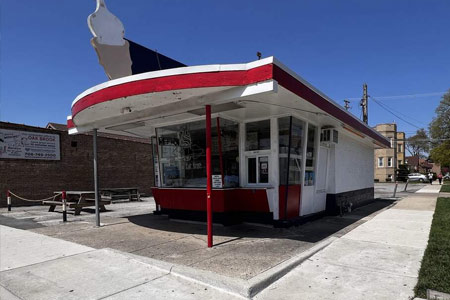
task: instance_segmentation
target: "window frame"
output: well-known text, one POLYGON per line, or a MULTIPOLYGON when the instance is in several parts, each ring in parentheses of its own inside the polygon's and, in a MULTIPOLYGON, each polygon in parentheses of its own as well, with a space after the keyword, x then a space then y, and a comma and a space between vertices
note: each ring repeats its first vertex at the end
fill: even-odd
POLYGON ((384 167, 384 157, 378 157, 377 160, 377 167, 379 168, 384 167), (381 161, 381 165, 380 163, 381 161))
POLYGON ((244 160, 243 165, 245 166, 245 170, 243 176, 243 187, 271 187, 271 178, 270 173, 273 166, 272 157, 272 121, 271 123, 272 118, 265 118, 261 119, 250 120, 242 123, 243 128, 243 136, 242 140, 243 144, 241 148, 243 152, 243 156, 244 160), (254 123, 262 121, 269 121, 270 143, 269 142, 270 147, 269 149, 259 150, 246 150, 247 140, 247 123, 254 123), (260 183, 260 179, 259 160, 262 157, 267 157, 268 161, 268 183, 260 183), (249 183, 249 158, 256 158, 256 183, 249 183))
POLYGON ((393 167, 393 157, 388 157, 387 160, 387 167, 393 167))

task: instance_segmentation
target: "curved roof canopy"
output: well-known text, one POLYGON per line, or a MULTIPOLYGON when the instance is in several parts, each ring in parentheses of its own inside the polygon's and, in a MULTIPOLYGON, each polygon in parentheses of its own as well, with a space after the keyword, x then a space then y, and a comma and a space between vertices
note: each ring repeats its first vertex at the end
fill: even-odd
POLYGON ((342 127, 364 139, 381 147, 391 147, 388 140, 312 86, 273 57, 270 57, 245 64, 211 65, 183 67, 144 73, 120 78, 97 85, 81 93, 72 103, 72 115, 68 117, 69 133, 73 134, 97 129, 101 131, 143 136, 153 136, 153 128, 166 123, 187 121, 202 114, 202 110, 206 104, 212 105, 213 113, 225 114, 230 118, 243 121, 273 115, 287 114, 293 111, 307 115, 335 127, 342 127))

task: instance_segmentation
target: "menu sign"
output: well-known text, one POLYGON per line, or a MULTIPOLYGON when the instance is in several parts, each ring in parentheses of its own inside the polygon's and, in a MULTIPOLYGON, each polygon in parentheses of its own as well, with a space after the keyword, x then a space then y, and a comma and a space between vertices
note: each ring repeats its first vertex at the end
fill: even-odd
POLYGON ((14 130, 0 129, 0 158, 13 159, 25 159, 48 160, 60 160, 60 137, 56 134, 50 134, 35 132, 22 131, 14 130))

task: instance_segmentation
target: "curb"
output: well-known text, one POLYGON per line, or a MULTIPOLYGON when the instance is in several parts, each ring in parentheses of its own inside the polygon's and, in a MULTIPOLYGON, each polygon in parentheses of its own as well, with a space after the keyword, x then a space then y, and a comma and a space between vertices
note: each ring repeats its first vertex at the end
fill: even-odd
POLYGON ((312 256, 323 249, 328 246, 333 242, 339 238, 335 237, 330 237, 318 243, 309 249, 291 258, 268 270, 254 277, 247 281, 248 286, 247 289, 247 297, 252 297, 276 281, 281 278, 293 269, 312 256))
POLYGON ((230 277, 222 275, 209 271, 196 269, 192 267, 171 263, 120 251, 109 248, 103 248, 110 251, 120 253, 131 257, 139 261, 150 265, 166 272, 174 276, 190 281, 202 284, 212 288, 220 290, 246 299, 251 298, 276 281, 281 278, 293 269, 309 258, 329 245, 334 241, 338 239, 337 237, 330 237, 318 243, 309 249, 279 264, 248 280, 230 277))

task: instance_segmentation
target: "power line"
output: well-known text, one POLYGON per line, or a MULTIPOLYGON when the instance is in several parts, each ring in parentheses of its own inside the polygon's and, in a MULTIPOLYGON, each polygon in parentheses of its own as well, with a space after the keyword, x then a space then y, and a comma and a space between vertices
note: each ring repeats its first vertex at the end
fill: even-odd
MULTIPOLYGON (((432 92, 430 93, 408 94, 403 95, 387 96, 379 96, 375 97, 379 100, 396 99, 404 99, 417 98, 426 97, 443 95, 444 94, 448 92, 432 92)), ((351 98, 346 98, 352 101, 360 100, 360 97, 349 97, 351 98)))
MULTIPOLYGON (((384 105, 384 106, 392 111, 404 116, 404 117, 408 118, 413 121, 421 124, 427 126, 427 125, 416 119, 411 117, 411 116, 405 114, 383 103, 381 104, 384 105)), ((373 100, 375 100, 374 97, 370 96, 369 97, 373 100)))
POLYGON ((437 96, 445 94, 447 92, 434 92, 430 93, 414 94, 401 95, 393 96, 377 96, 378 101, 379 100, 390 99, 402 99, 417 98, 424 97, 437 96))
POLYGON ((383 104, 376 100, 375 98, 371 97, 372 100, 382 108, 390 113, 399 119, 412 126, 418 128, 416 129, 421 129, 421 128, 410 122, 402 118, 393 112, 383 104))

